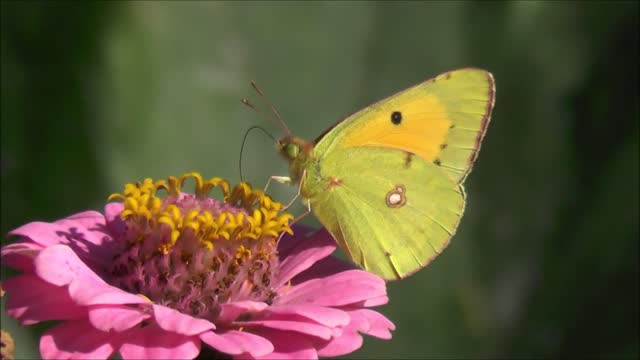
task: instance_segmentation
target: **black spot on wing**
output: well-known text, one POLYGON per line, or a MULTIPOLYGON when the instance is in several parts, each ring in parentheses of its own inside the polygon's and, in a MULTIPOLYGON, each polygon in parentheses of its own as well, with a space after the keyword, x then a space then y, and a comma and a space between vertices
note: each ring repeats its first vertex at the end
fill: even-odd
POLYGON ((394 111, 391 115, 391 122, 395 125, 399 125, 402 121, 403 120, 402 113, 398 111, 394 111))

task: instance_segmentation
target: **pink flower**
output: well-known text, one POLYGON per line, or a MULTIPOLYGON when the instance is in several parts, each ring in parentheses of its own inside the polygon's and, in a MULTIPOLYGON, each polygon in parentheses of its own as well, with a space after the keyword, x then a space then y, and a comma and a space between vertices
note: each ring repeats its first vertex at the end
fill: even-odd
POLYGON ((240 358, 311 358, 344 355, 362 346, 361 333, 390 340, 394 325, 381 314, 368 308, 388 302, 384 281, 372 274, 351 268, 348 264, 330 256, 337 246, 325 229, 313 232, 303 226, 293 226, 296 236, 285 235, 278 243, 279 234, 292 231, 288 225, 291 215, 281 213, 282 205, 242 183, 231 189, 226 181, 216 178, 205 181, 196 173, 154 183, 150 179, 125 187, 124 193, 111 196, 124 201, 107 203, 104 214, 93 211, 82 212, 52 223, 32 222, 8 233, 20 237, 18 242, 2 247, 2 264, 21 270, 22 274, 2 282, 8 296, 6 307, 9 314, 25 325, 51 320, 61 321, 45 332, 39 341, 42 358, 107 358, 117 352, 125 359, 148 358, 195 358, 200 352, 202 343, 218 352, 240 358), (196 179, 196 194, 182 194, 181 188, 186 178, 196 179), (222 188, 224 201, 210 198, 208 192, 215 187, 222 188), (156 193, 160 188, 167 191, 167 198, 159 198, 156 193))

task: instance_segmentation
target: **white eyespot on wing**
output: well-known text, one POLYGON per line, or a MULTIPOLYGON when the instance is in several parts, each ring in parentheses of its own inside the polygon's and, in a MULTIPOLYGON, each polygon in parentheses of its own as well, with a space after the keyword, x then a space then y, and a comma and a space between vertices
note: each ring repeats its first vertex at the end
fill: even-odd
POLYGON ((406 188, 402 185, 396 185, 393 189, 388 192, 386 196, 386 203, 388 207, 393 208, 398 208, 404 206, 406 203, 406 188))

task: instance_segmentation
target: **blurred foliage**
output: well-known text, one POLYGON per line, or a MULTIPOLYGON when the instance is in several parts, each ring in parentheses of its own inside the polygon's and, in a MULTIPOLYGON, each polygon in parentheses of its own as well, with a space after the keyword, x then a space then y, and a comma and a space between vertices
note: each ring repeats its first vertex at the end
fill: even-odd
MULTIPOLYGON (((276 128, 240 104, 240 98, 249 97, 263 109, 268 109, 248 84, 256 79, 297 136, 312 139, 337 120, 374 101, 444 71, 467 66, 483 67, 494 73, 497 84, 496 109, 475 169, 467 181, 468 207, 460 229, 450 246, 434 263, 408 279, 389 284, 390 303, 381 309, 398 325, 392 341, 366 340, 362 349, 349 358, 560 357, 572 355, 638 358, 638 162, 638 1, 625 2, 287 2, 125 2, 1 2, 1 232, 33 220, 50 221, 87 208, 101 209, 108 194, 145 177, 162 178, 193 170, 238 181, 239 146, 245 130, 255 124, 265 125, 278 136, 276 128)), ((250 135, 242 163, 247 179, 261 188, 270 175, 286 175, 286 164, 278 157, 268 137, 250 135)), ((37 356, 37 333, 43 326, 23 328, 3 315, 2 328, 10 330, 16 341, 16 358, 37 356)), ((276 184, 270 189, 276 198, 287 202, 296 191, 276 184)), ((310 216, 306 223, 319 226, 310 216)), ((3 279, 12 273, 3 268, 3 279)))

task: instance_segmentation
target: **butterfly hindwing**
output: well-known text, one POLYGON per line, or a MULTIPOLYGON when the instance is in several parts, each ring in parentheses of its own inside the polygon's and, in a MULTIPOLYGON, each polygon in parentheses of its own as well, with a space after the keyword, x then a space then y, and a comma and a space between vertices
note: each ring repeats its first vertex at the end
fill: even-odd
POLYGON ((407 276, 423 267, 444 249, 455 232, 464 208, 464 195, 461 186, 457 184, 437 165, 402 150, 371 147, 354 147, 335 150, 323 157, 318 169, 307 174, 315 180, 303 183, 303 193, 309 198, 313 212, 355 262, 365 269, 387 279, 398 279, 407 276))

